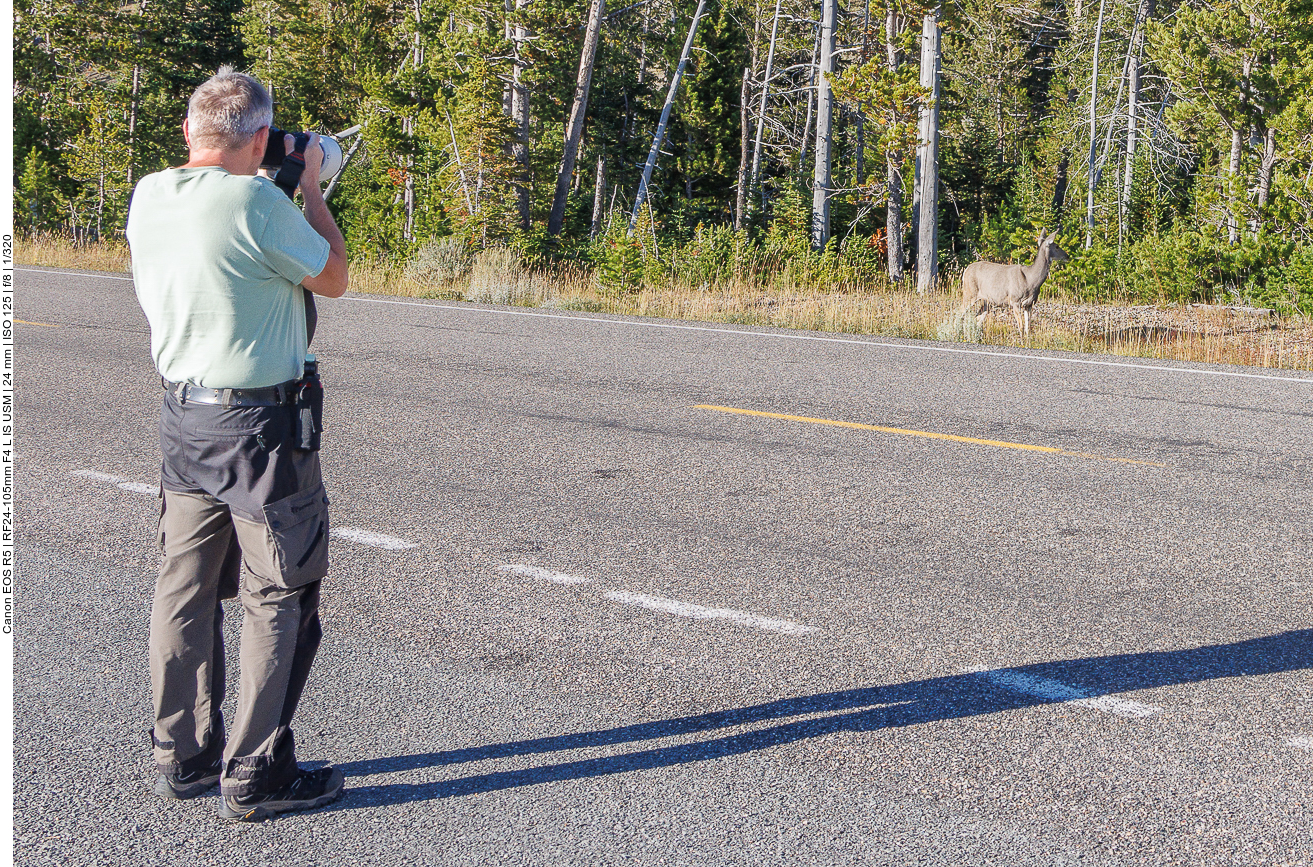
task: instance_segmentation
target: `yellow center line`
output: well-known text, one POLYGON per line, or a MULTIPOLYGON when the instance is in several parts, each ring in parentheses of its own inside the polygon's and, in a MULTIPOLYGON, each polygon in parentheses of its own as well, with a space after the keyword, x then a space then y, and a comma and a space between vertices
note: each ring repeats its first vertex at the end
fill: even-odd
POLYGON ((1053 447, 983 439, 933 432, 919 431, 835 420, 824 419, 712 405, 695 405, 697 409, 832 426, 931 439, 1046 453, 1057 455, 1159 467, 1167 466, 1161 463, 1075 452, 1053 447))
POLYGON ((60 327, 59 325, 39 322, 32 322, 19 319, 14 319, 13 322, 20 324, 40 326, 43 327, 60 327))

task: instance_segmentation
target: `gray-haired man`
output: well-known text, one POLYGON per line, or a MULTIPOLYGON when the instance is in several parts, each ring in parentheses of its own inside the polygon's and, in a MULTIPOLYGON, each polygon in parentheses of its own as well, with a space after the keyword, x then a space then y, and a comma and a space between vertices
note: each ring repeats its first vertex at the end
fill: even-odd
POLYGON ((183 128, 190 152, 187 164, 144 177, 134 191, 127 226, 137 295, 151 327, 151 352, 167 390, 159 422, 163 455, 159 539, 163 557, 151 611, 150 663, 155 709, 154 756, 160 773, 155 792, 166 797, 191 799, 221 783, 220 817, 249 820, 325 805, 340 794, 344 778, 337 768, 299 769, 290 724, 321 638, 318 614, 320 580, 327 574, 328 512, 318 455, 299 434, 307 341, 303 286, 319 296, 340 297, 348 288, 345 243, 321 196, 318 180, 322 151, 312 138, 301 179, 304 214, 270 180, 256 176, 267 142, 273 108, 267 91, 252 77, 224 68, 192 94, 183 128), (226 684, 220 600, 240 596, 243 611, 240 695, 231 732, 226 736, 220 709, 226 684))

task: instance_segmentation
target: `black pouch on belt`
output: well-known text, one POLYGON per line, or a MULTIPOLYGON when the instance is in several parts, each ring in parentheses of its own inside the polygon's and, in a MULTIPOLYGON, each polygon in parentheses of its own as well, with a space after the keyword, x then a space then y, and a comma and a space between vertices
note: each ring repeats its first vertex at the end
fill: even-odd
POLYGON ((316 451, 320 449, 321 441, 323 402, 323 389, 318 373, 307 366, 306 375, 299 381, 296 404, 297 413, 295 437, 295 448, 308 451, 316 451))

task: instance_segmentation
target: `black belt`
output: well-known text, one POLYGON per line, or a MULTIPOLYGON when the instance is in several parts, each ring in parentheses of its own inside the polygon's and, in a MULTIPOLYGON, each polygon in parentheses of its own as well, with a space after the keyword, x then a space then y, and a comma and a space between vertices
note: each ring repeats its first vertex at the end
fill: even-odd
POLYGON ((239 406, 277 406, 290 405, 296 401, 299 384, 299 380, 292 380, 269 387, 253 388, 215 389, 202 387, 189 383, 177 383, 162 379, 163 386, 182 404, 190 402, 228 407, 239 406))

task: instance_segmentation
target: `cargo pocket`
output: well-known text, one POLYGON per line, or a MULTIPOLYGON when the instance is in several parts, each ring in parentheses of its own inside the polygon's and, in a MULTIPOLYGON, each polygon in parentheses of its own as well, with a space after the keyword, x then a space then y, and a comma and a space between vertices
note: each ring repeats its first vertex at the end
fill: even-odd
POLYGON ((276 574, 267 576, 281 587, 296 588, 324 578, 328 570, 328 499, 322 483, 314 488, 264 506, 264 512, 276 574))

